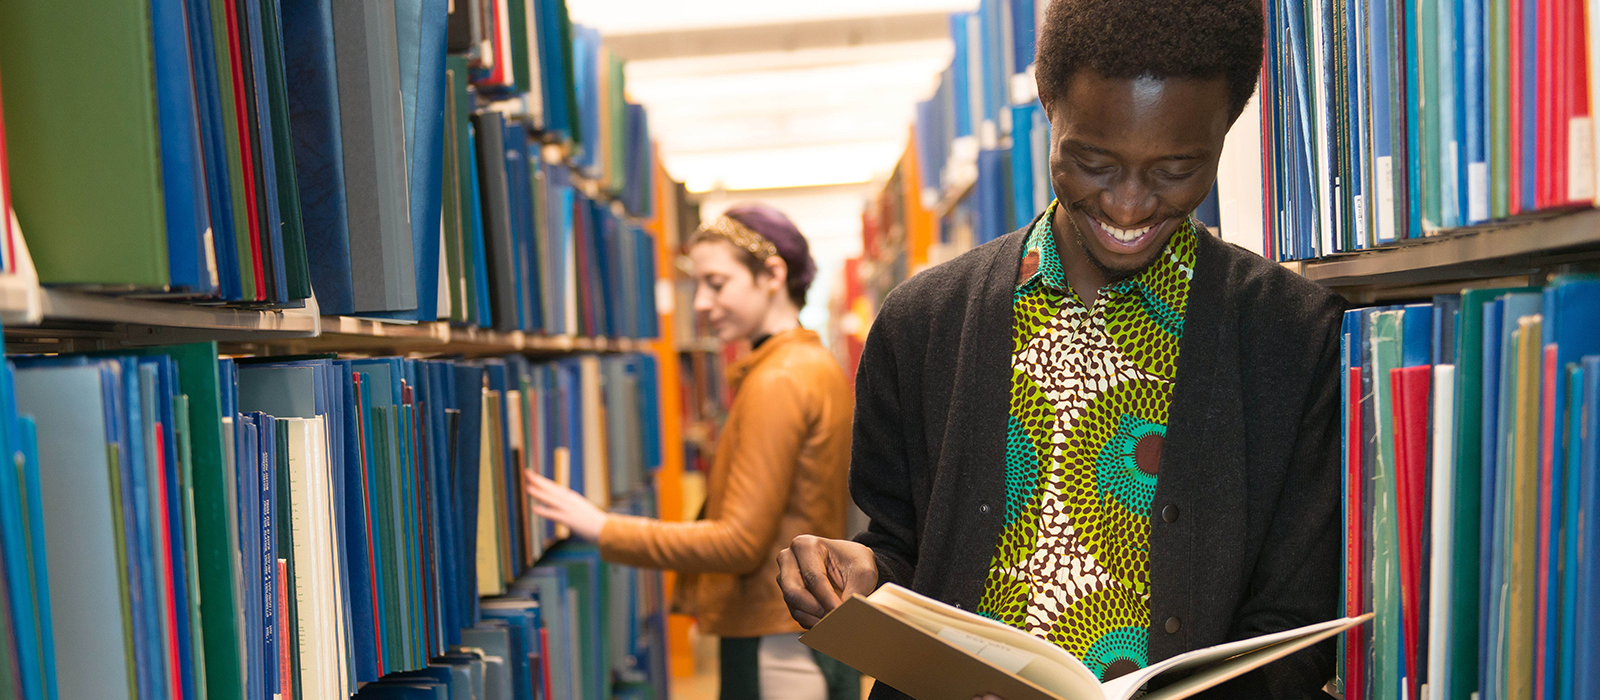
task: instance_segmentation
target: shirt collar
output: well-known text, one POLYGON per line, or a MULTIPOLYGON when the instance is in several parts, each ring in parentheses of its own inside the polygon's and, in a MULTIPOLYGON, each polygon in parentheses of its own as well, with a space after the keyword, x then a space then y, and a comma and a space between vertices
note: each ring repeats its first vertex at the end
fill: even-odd
MULTIPOLYGON (((1052 227, 1053 215, 1058 205, 1058 200, 1052 200, 1043 215, 1035 222, 1026 241, 1017 286, 1018 291, 1033 284, 1040 284, 1060 292, 1070 292, 1070 285, 1066 279, 1052 227)), ((1184 221, 1168 242, 1166 248, 1158 259, 1138 274, 1107 286, 1103 291, 1114 294, 1134 292, 1144 295, 1151 294, 1151 289, 1147 282, 1167 268, 1175 266, 1192 268, 1192 261, 1180 260, 1182 256, 1173 254, 1180 238, 1195 236, 1193 218, 1184 221)))

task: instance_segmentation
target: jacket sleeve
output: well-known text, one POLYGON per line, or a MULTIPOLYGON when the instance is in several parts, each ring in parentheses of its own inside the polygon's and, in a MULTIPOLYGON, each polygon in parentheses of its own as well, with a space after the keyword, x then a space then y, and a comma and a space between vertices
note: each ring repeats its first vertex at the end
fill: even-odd
POLYGON ((851 493, 857 505, 870 520, 867 530, 856 537, 856 541, 871 548, 875 554, 880 585, 893 582, 910 588, 917 560, 917 519, 912 497, 906 441, 902 423, 903 417, 900 359, 895 354, 895 297, 891 294, 869 333, 858 365, 850 479, 851 493))
POLYGON ((753 374, 740 389, 739 419, 718 449, 732 449, 720 514, 714 519, 686 522, 665 521, 631 516, 612 515, 604 526, 599 542, 603 558, 617 563, 685 572, 711 572, 741 575, 755 572, 765 564, 791 493, 800 449, 813 421, 802 380, 782 371, 753 374))
MULTIPOLYGON (((1250 594, 1240 607, 1235 621, 1234 638, 1248 638, 1322 622, 1339 616, 1338 608, 1341 530, 1340 416, 1341 410, 1337 332, 1339 314, 1334 310, 1332 325, 1316 356, 1313 373, 1290 462, 1263 548, 1250 581, 1250 594)), ((1333 675, 1336 637, 1214 689, 1206 698, 1254 697, 1290 700, 1328 697, 1320 689, 1333 675)))

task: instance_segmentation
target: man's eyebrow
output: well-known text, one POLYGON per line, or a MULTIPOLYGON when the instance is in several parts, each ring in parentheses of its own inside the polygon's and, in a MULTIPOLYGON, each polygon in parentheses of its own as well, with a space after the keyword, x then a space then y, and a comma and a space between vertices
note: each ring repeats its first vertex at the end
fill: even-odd
MULTIPOLYGON (((1075 139, 1067 139, 1064 145, 1075 149, 1098 155, 1113 156, 1117 155, 1112 151, 1075 139)), ((1200 159, 1204 156, 1199 153, 1182 153, 1169 155, 1156 159, 1164 161, 1187 161, 1200 159)))

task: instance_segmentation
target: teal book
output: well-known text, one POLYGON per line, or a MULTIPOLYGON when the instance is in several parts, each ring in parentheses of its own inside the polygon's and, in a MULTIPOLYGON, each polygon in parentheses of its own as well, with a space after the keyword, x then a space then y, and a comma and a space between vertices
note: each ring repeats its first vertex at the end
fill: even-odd
POLYGON ((1396 496, 1399 485, 1396 460, 1391 384, 1387 380, 1391 370, 1401 367, 1404 310, 1379 311, 1371 315, 1370 346, 1376 417, 1376 453, 1370 478, 1373 491, 1372 522, 1368 525, 1372 538, 1372 610, 1374 614, 1371 674, 1373 697, 1399 696, 1405 670, 1402 666, 1402 597, 1400 576, 1399 531, 1399 512, 1396 496))

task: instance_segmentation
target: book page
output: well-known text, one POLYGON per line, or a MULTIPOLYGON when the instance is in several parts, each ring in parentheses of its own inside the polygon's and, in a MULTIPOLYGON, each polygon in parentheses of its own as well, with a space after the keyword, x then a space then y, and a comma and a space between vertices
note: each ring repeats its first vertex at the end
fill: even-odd
POLYGON ((1174 700, 1193 694, 1363 623, 1374 616, 1370 613, 1360 617, 1338 619, 1290 630, 1209 647, 1179 655, 1106 683, 1106 697, 1116 699, 1132 697, 1134 692, 1156 677, 1166 673, 1175 673, 1215 664, 1212 668, 1202 670, 1185 680, 1149 695, 1146 699, 1164 698, 1174 700), (1173 694, 1173 688, 1187 687, 1190 691, 1173 694), (1205 685, 1192 686, 1197 679, 1209 680, 1205 685))
POLYGON ((893 584, 887 584, 866 598, 872 603, 900 613, 925 630, 1008 672, 1013 673, 1051 691, 1091 684, 1098 686, 1100 681, 1082 662, 1058 646, 1013 627, 948 605, 893 584))

